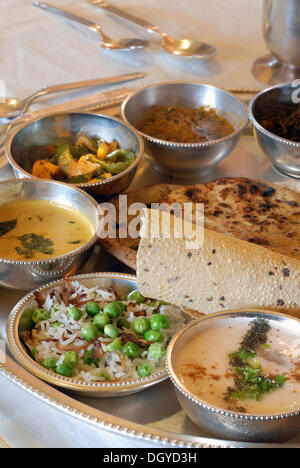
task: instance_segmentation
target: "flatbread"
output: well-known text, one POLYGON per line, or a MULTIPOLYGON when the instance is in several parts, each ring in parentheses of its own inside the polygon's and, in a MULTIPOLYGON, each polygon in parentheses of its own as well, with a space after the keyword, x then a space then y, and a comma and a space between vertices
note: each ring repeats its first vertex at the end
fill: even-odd
MULTIPOLYGON (((159 238, 142 238, 138 249, 137 268, 137 279, 138 287, 142 294, 162 300, 206 314, 227 310, 260 308, 288 313, 300 317, 300 264, 299 260, 273 252, 261 246, 210 230, 204 229, 204 242, 202 247, 194 249, 187 248, 186 238, 176 238, 171 228, 171 238, 167 237, 169 233, 166 221, 162 218, 168 214, 160 211, 161 223, 161 230, 159 238)), ((175 227, 181 226, 182 220, 171 216, 172 221, 175 227)), ((198 226, 192 225, 194 229, 200 230, 198 226)))
MULTIPOLYGON (((186 203, 205 203, 205 217, 204 222, 205 228, 235 237, 239 239, 263 246, 279 253, 300 259, 300 193, 281 185, 261 182, 245 178, 224 178, 210 182, 189 187, 178 187, 165 198, 168 204, 178 203, 182 206, 186 203)), ((193 221, 193 217, 189 220, 193 221)))
MULTIPOLYGON (((149 207, 151 203, 165 202, 171 204, 176 203, 182 206, 186 203, 205 203, 205 228, 241 239, 267 248, 275 252, 290 256, 300 260, 300 192, 296 191, 297 185, 291 189, 281 184, 267 183, 245 178, 222 178, 215 181, 191 186, 178 186, 166 184, 161 184, 145 187, 139 190, 128 192, 128 204, 135 202, 143 202, 149 207)), ((100 241, 102 246, 121 261, 133 269, 136 269, 136 254, 140 239, 117 239, 104 239, 100 241)), ((112 202, 118 208, 118 196, 112 202)))
MULTIPOLYGON (((117 238, 105 238, 99 240, 100 244, 112 255, 126 265, 136 271, 136 257, 140 239, 133 239, 129 237, 125 238, 119 238, 118 234, 121 227, 119 224, 119 195, 110 201, 116 210, 117 232, 117 238)), ((156 184, 155 185, 144 187, 143 188, 126 193, 128 206, 134 203, 144 203, 147 207, 151 205, 151 203, 155 203, 165 199, 171 191, 178 187, 176 184, 156 184)), ((130 221, 132 217, 128 216, 128 224, 130 221)))

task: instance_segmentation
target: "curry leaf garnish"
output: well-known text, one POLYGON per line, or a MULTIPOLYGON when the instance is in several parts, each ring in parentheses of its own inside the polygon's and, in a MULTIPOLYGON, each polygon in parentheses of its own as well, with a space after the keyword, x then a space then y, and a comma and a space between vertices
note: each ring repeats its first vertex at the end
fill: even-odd
POLYGON ((0 237, 4 235, 12 230, 16 227, 17 223, 17 219, 15 219, 13 220, 4 222, 0 222, 0 237))

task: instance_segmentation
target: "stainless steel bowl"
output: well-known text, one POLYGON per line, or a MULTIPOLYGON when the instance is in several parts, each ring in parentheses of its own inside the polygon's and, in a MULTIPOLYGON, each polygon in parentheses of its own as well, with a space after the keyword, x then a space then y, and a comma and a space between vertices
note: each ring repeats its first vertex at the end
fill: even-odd
POLYGON ((165 175, 183 178, 193 178, 210 170, 232 152, 248 122, 246 106, 234 96, 223 90, 205 84, 176 82, 168 82, 149 86, 135 93, 127 98, 122 105, 121 110, 122 117, 127 123, 136 128, 142 117, 154 105, 169 106, 179 106, 193 108, 208 106, 214 108, 232 124, 235 131, 226 137, 201 143, 180 143, 164 141, 139 132, 144 137, 146 151, 151 158, 154 168, 165 175))
POLYGON ((300 5, 299 0, 264 0, 263 11, 263 32, 265 41, 272 54, 280 61, 295 66, 300 67, 300 5))
POLYGON ((40 180, 32 176, 31 171, 36 158, 34 148, 50 145, 61 139, 74 143, 76 136, 80 133, 89 137, 96 136, 108 141, 117 140, 120 146, 125 149, 134 151, 136 155, 136 160, 131 166, 121 173, 106 180, 93 183, 77 184, 72 185, 82 189, 93 195, 99 196, 103 198, 109 198, 125 191, 130 184, 135 174, 138 165, 143 155, 144 147, 142 139, 134 129, 117 118, 113 118, 108 116, 85 113, 69 113, 67 114, 52 114, 42 118, 37 118, 22 125, 15 130, 8 139, 6 145, 6 155, 17 178, 32 178, 40 180), (24 152, 29 152, 28 158, 24 157, 24 152))
MULTIPOLYGON (((33 360, 26 349, 20 337, 21 331, 25 330, 22 319, 23 313, 34 304, 35 298, 34 292, 31 292, 20 301, 13 309, 9 317, 7 325, 7 337, 11 352, 24 368, 41 379, 51 384, 62 387, 85 396, 102 397, 118 397, 138 392, 147 388, 168 378, 166 369, 159 371, 151 376, 128 381, 108 382, 103 383, 95 382, 86 382, 60 376, 44 368, 33 360)), ((136 277, 132 275, 113 273, 94 273, 92 274, 80 275, 70 278, 78 281, 88 287, 100 286, 100 288, 108 288, 112 286, 122 295, 129 290, 134 290, 137 288, 136 283, 136 277)), ((48 284, 38 289, 38 291, 43 292, 49 291, 56 287, 58 287, 64 282, 61 280, 56 282, 48 284)))
POLYGON ((266 109, 268 105, 285 104, 290 105, 296 102, 296 95, 297 89, 290 84, 281 84, 265 90, 260 93, 253 98, 249 105, 249 118, 254 127, 254 133, 260 147, 269 158, 276 169, 285 174, 292 177, 300 178, 300 143, 293 142, 278 136, 265 129, 257 119, 258 113, 261 109, 266 109))
POLYGON ((242 317, 251 320, 260 317, 267 319, 277 328, 282 327, 300 335, 300 320, 279 313, 256 310, 248 310, 246 311, 231 311, 205 316, 191 322, 175 335, 171 342, 167 351, 166 362, 169 375, 175 387, 177 397, 179 402, 186 413, 195 424, 215 436, 230 440, 253 442, 281 442, 292 439, 299 432, 300 424, 300 410, 291 412, 266 415, 254 415, 228 411, 211 405, 205 401, 196 397, 186 389, 176 374, 174 367, 176 357, 187 341, 207 327, 215 325, 222 326, 222 320, 234 320, 242 317))
POLYGON ((98 205, 94 199, 86 193, 74 187, 57 182, 27 179, 16 179, 5 181, 0 183, 0 205, 11 201, 20 200, 29 200, 40 199, 58 202, 62 204, 78 210, 88 218, 94 230, 94 234, 89 241, 79 248, 71 252, 61 256, 42 260, 9 260, 4 258, 0 258, 0 286, 18 291, 27 291, 46 283, 53 279, 60 278, 72 273, 76 273, 87 261, 98 238, 97 231, 100 223, 98 211, 98 205))

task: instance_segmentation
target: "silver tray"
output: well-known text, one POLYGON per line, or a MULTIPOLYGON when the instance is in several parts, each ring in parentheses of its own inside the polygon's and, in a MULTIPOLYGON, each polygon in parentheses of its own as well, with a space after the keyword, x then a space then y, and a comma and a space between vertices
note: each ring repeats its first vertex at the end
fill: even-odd
MULTIPOLYGON (((185 415, 178 403, 172 385, 168 380, 138 394, 117 398, 113 400, 106 398, 100 399, 83 397, 59 390, 43 382, 26 371, 20 366, 8 354, 5 365, 0 365, 0 373, 25 391, 33 395, 39 400, 81 421, 92 425, 102 431, 108 431, 137 441, 142 441, 146 444, 169 447, 215 448, 236 447, 300 447, 300 435, 289 443, 281 444, 257 444, 223 440, 219 440, 208 434, 201 432, 185 415)), ((197 183, 225 176, 248 177, 267 181, 280 182, 288 182, 292 180, 281 175, 274 170, 266 156, 261 152, 252 136, 243 136, 234 152, 209 174, 205 174, 205 178, 189 181, 190 184, 197 183)), ((82 273, 102 271, 111 271, 125 273, 133 272, 97 246, 94 253, 82 273)), ((147 185, 166 182, 187 184, 187 180, 168 179, 153 170, 146 155, 138 170, 132 185, 131 190, 147 185)), ((21 297, 0 289, 0 335, 5 336, 5 329, 8 314, 21 297)), ((13 175, 8 167, 4 167, 0 173, 0 181, 9 178, 13 175)))

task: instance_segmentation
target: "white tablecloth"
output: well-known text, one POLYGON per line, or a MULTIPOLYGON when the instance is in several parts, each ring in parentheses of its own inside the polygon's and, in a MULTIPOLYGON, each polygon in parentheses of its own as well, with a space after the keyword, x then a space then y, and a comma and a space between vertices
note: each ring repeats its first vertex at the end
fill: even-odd
MULTIPOLYGON (((187 36, 213 44, 220 49, 220 55, 208 64, 168 57, 156 44, 143 51, 126 53, 102 51, 96 35, 83 33, 82 29, 61 18, 51 15, 31 6, 31 0, 0 0, 0 78, 6 87, 7 96, 23 97, 46 85, 112 75, 134 71, 146 71, 146 79, 127 85, 137 87, 160 81, 171 80, 193 80, 212 84, 222 87, 256 88, 261 86, 251 75, 250 67, 254 60, 267 52, 261 33, 261 12, 262 0, 159 0, 111 0, 116 4, 147 19, 168 33, 180 36, 187 36)), ((128 447, 149 445, 100 431, 84 423, 75 420, 40 402, 0 376, 0 434, 14 447, 128 447)), ((125 24, 112 18, 81 0, 51 0, 52 3, 99 22, 108 34, 115 37, 136 35, 142 31, 134 27, 131 32, 125 24)), ((142 36, 149 38, 148 34, 142 32, 142 36)), ((50 103, 59 102, 57 98, 50 103)), ((83 96, 82 92, 75 97, 83 96)))

